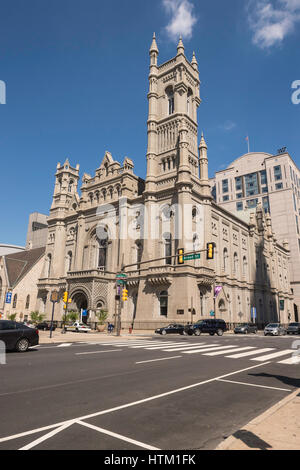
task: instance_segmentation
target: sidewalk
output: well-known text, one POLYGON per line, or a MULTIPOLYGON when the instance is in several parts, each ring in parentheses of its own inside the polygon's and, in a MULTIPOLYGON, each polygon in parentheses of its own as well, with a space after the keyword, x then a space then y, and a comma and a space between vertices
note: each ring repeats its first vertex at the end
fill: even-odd
MULTIPOLYGON (((105 340, 113 340, 118 338, 115 333, 110 334, 106 332, 101 333, 94 331, 87 333, 66 332, 65 334, 61 334, 62 329, 58 329, 52 332, 52 338, 50 338, 50 331, 39 331, 39 344, 65 343, 82 342, 93 342, 105 340)), ((143 338, 148 338, 153 336, 154 332, 140 330, 129 335, 128 329, 121 332, 121 337, 128 339, 136 337, 143 338)))
POLYGON ((300 389, 299 389, 272 407, 267 411, 252 421, 221 443, 215 450, 300 450, 300 389))

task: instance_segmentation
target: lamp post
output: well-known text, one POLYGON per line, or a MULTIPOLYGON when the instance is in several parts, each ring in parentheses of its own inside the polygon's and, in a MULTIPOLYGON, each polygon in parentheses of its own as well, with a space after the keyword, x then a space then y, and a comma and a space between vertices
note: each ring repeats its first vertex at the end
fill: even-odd
POLYGON ((52 310, 52 314, 50 330, 50 338, 52 338, 53 324, 54 313, 55 303, 59 302, 58 301, 58 293, 55 289, 51 294, 50 301, 51 301, 53 305, 52 310))

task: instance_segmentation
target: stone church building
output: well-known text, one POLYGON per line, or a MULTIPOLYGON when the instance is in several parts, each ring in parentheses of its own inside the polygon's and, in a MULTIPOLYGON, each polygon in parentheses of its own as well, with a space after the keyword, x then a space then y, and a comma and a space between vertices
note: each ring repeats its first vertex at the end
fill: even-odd
MULTIPOLYGON (((201 103, 198 64, 194 53, 191 63, 186 57, 183 43, 180 38, 176 56, 162 65, 158 65, 158 48, 154 34, 150 52, 148 135, 147 162, 147 175, 145 181, 135 174, 133 161, 126 157, 122 165, 107 151, 101 164, 93 176, 84 173, 79 194, 79 165, 72 167, 68 161, 57 166, 53 199, 48 220, 48 234, 43 271, 38 283, 38 308, 50 317, 52 309, 50 294, 55 288, 61 295, 67 290, 72 300, 68 308, 87 312, 86 321, 94 321, 96 310, 107 309, 113 322, 119 306, 116 276, 121 270, 127 275, 128 301, 122 303, 122 327, 126 328, 133 323, 135 328, 150 329, 172 322, 184 323, 209 317, 212 313, 230 323, 245 322, 251 319, 251 309, 255 308, 258 323, 280 320, 283 324, 293 319, 292 297, 288 269, 289 249, 287 241, 275 239, 270 220, 260 205, 247 223, 218 205, 212 199, 208 174, 207 146, 202 134, 198 147, 197 110, 201 103), (187 260, 181 265, 177 255, 180 248, 186 253, 197 252, 201 258, 187 260), (208 242, 215 242, 215 255, 213 260, 206 260, 206 247, 208 242)), ((61 320, 64 311, 62 299, 55 307, 55 320, 61 320)))

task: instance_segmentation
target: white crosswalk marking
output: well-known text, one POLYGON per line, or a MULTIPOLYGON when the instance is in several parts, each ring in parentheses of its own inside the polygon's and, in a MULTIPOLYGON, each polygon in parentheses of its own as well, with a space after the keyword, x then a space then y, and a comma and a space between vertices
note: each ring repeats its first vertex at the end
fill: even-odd
MULTIPOLYGON (((232 355, 226 356, 225 357, 236 359, 237 359, 249 356, 263 353, 268 352, 274 350, 274 348, 265 348, 261 349, 257 349, 254 351, 246 352, 232 355)), ((227 352, 228 354, 228 351, 227 352)))
POLYGON ((291 358, 281 361, 277 362, 280 364, 289 364, 300 365, 299 358, 299 356, 292 356, 291 358))
POLYGON ((167 341, 163 343, 159 343, 153 344, 153 343, 136 346, 132 346, 132 348, 140 348, 144 347, 146 349, 157 349, 166 348, 169 346, 174 346, 178 343, 169 342, 167 341))
MULTIPOLYGON (((188 345, 180 347, 167 349, 163 349, 163 351, 167 352, 180 351, 184 350, 199 349, 210 347, 212 347, 208 345, 203 343, 201 343, 198 345, 190 346, 188 345)), ((219 344, 214 344, 214 346, 219 346, 219 344)))
POLYGON ((167 342, 163 342, 165 343, 161 343, 158 347, 158 345, 151 347, 148 345, 146 349, 151 350, 163 349, 166 348, 170 347, 174 347, 179 344, 177 343, 172 343, 174 342, 169 343, 167 342))
POLYGON ((57 346, 58 347, 68 347, 72 345, 72 343, 63 343, 57 346))
POLYGON ((202 349, 191 350, 183 351, 183 354, 194 354, 199 353, 208 352, 216 350, 224 350, 225 354, 227 349, 231 349, 235 347, 237 348, 237 346, 229 345, 230 346, 225 346, 209 347, 202 349))
POLYGON ((263 362, 267 360, 272 359, 286 355, 290 354, 294 352, 294 350, 288 349, 286 350, 285 350, 274 353, 251 359, 252 361, 256 361, 263 362))
MULTIPOLYGON (((236 348, 236 347, 234 348, 226 351, 226 354, 229 353, 237 351, 243 351, 251 349, 254 349, 254 347, 248 347, 236 348)), ((208 356, 215 356, 224 354, 224 353, 223 349, 222 351, 213 352, 209 353, 206 353, 203 355, 208 356)))

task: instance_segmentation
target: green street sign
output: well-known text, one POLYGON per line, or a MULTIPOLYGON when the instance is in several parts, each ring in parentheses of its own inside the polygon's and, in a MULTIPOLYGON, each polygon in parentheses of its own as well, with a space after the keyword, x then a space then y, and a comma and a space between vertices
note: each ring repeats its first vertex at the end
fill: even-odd
POLYGON ((127 278, 127 275, 123 273, 120 273, 116 275, 116 278, 119 279, 127 278))
POLYGON ((199 254, 192 254, 190 255, 184 255, 183 257, 184 261, 194 260, 202 258, 201 257, 201 255, 199 254))

